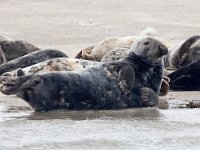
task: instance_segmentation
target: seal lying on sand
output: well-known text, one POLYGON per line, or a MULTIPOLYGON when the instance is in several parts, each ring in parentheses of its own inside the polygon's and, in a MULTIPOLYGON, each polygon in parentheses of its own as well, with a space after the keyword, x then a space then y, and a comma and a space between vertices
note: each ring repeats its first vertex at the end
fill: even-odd
POLYGON ((0 45, 4 53, 6 60, 9 61, 19 57, 23 56, 27 54, 35 51, 39 50, 41 49, 37 47, 26 41, 22 40, 11 40, 11 39, 0 36, 0 45))
POLYGON ((164 63, 165 67, 169 67, 171 68, 178 69, 185 66, 197 61, 200 60, 200 35, 196 35, 191 37, 190 37, 186 40, 179 46, 174 47, 170 49, 169 48, 169 53, 165 56, 164 61, 164 63))
POLYGON ((53 58, 60 57, 68 57, 68 56, 61 52, 61 51, 53 49, 45 49, 47 50, 42 50, 34 52, 31 53, 21 57, 17 58, 13 60, 0 65, 0 75, 6 72, 14 70, 18 68, 23 68, 31 65, 36 64, 43 61, 53 58))
POLYGON ((90 60, 95 61, 101 61, 102 57, 108 52, 116 48, 130 48, 133 43, 133 41, 137 39, 138 38, 146 36, 153 37, 162 42, 167 48, 171 47, 171 44, 167 41, 161 38, 155 29, 151 28, 147 28, 147 29, 142 31, 139 35, 135 36, 117 37, 111 37, 103 40, 94 44, 83 49, 77 54, 75 58, 82 59, 90 60))
MULTIPOLYGON (((90 61, 86 60, 70 58, 52 58, 54 59, 47 60, 43 62, 33 65, 20 69, 19 68, 14 70, 10 72, 6 72, 1 76, 8 77, 17 77, 17 73, 22 72, 23 72, 24 75, 28 75, 45 73, 53 71, 71 71, 79 69, 88 67, 92 65, 96 65, 100 63, 98 62, 90 61), (19 71, 20 70, 22 71, 19 71)), ((170 79, 164 76, 162 82, 159 96, 163 96, 167 95, 169 88, 169 83, 168 85, 169 80, 170 79)))
POLYGON ((179 69, 172 73, 167 76, 170 78, 170 82, 169 82, 171 91, 172 90, 188 90, 186 91, 198 90, 199 92, 200 88, 200 60, 198 61, 193 63, 189 65, 179 69))
POLYGON ((56 72, 46 73, 38 75, 24 75, 20 73, 22 76, 11 78, 1 78, 1 82, 4 82, 1 88, 2 93, 9 95, 14 93, 29 103, 36 111, 58 109, 62 108, 69 109, 112 109, 134 107, 140 107, 155 106, 158 101, 158 96, 163 74, 162 56, 167 54, 167 48, 160 42, 152 38, 146 38, 141 40, 137 41, 134 52, 130 52, 123 60, 114 62, 102 63, 78 70, 74 71, 56 72))

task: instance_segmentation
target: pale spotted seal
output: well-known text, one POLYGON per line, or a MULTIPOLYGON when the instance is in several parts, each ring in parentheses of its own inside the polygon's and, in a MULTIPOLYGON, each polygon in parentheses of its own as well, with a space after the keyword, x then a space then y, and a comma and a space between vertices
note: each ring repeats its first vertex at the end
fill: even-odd
POLYGON ((152 28, 147 28, 146 30, 142 31, 139 35, 133 36, 117 37, 113 37, 107 38, 103 40, 85 48, 81 50, 80 51, 76 56, 75 58, 82 59, 90 60, 95 61, 101 61, 102 57, 107 53, 112 50, 118 48, 130 48, 134 41, 138 38, 142 37, 147 36, 155 38, 163 43, 168 48, 172 46, 168 41, 160 37, 156 30, 152 28))
POLYGON ((37 74, 45 73, 53 71, 73 71, 78 69, 85 68, 91 65, 96 65, 100 63, 98 62, 93 61, 78 59, 72 58, 68 58, 62 57, 64 58, 54 58, 44 61, 40 63, 35 64, 24 68, 18 68, 10 72, 6 72, 1 76, 16 77, 17 75, 17 73, 19 69, 22 70, 24 75, 28 75, 37 74))
POLYGON ((136 107, 141 107, 154 106, 157 104, 159 91, 163 75, 163 70, 162 57, 167 54, 167 48, 159 41, 152 38, 145 38, 140 40, 139 39, 135 47, 135 51, 130 53, 122 60, 114 62, 102 63, 74 71, 57 72, 53 72, 36 75, 23 75, 23 72, 18 74, 22 75, 22 76, 10 78, 1 78, 1 82, 4 82, 1 88, 2 93, 9 95, 14 93, 29 103, 36 111, 45 110, 62 109, 60 108, 71 109, 112 109, 136 107))

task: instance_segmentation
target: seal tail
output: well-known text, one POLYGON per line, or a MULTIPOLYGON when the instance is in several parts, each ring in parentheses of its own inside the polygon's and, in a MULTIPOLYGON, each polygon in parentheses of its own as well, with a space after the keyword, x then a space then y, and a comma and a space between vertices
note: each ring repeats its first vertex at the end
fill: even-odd
POLYGON ((179 59, 178 63, 179 61, 179 67, 183 67, 183 66, 187 65, 187 63, 189 55, 190 50, 192 45, 199 39, 200 39, 200 35, 195 35, 189 38, 184 42, 183 43, 180 47, 179 50, 178 61, 179 59))

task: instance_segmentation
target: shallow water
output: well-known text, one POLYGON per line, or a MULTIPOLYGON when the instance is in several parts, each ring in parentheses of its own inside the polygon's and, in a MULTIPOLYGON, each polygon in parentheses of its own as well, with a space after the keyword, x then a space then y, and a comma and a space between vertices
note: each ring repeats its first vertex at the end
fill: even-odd
POLYGON ((200 149, 200 109, 176 109, 160 110, 155 108, 133 109, 114 111, 64 111, 62 110, 56 111, 35 113, 30 111, 24 111, 10 112, 5 109, 7 108, 0 107, 0 150, 33 150, 46 149, 50 150, 54 149, 59 150, 64 150, 68 149, 73 150, 85 149, 89 150, 110 149, 118 150, 125 149, 140 149, 144 150, 153 149, 164 149, 168 150, 175 149, 200 149))

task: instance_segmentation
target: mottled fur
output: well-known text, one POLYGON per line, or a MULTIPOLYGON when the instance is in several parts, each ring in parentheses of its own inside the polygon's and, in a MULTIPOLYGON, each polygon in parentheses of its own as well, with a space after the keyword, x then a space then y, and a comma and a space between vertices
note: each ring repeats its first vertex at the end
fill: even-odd
MULTIPOLYGON (((90 61, 86 60, 70 58, 53 58, 48 60, 24 68, 20 68, 24 73, 25 75, 38 74, 45 73, 53 71, 71 71, 79 69, 89 67, 87 66, 99 64, 99 62, 90 61)), ((13 71, 4 73, 3 76, 16 77, 18 72, 19 68, 17 69, 13 71)))

